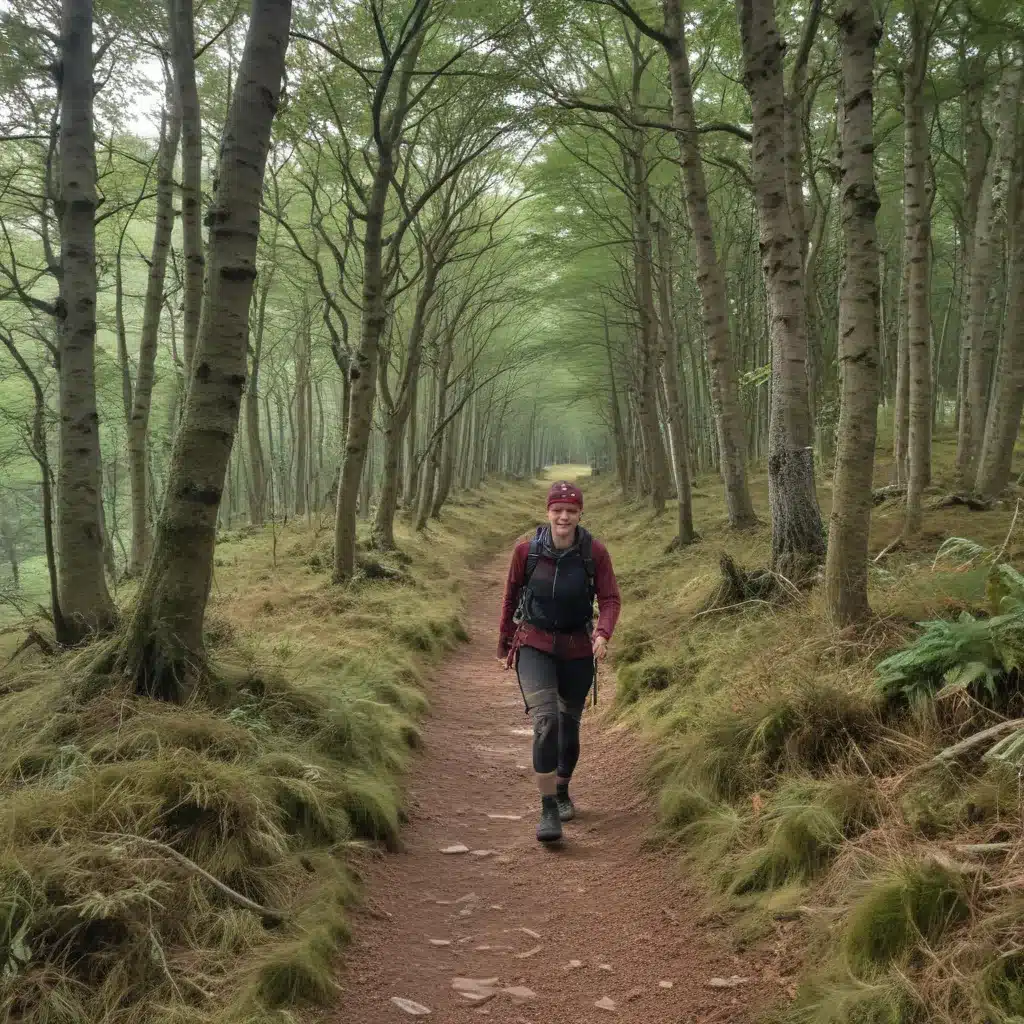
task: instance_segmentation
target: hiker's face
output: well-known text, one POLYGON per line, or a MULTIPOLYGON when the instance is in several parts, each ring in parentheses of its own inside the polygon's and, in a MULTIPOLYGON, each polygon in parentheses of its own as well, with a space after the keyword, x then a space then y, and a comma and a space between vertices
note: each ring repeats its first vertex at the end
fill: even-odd
POLYGON ((547 516, 554 536, 560 538, 568 538, 573 537, 581 516, 581 511, 577 506, 566 503, 556 503, 548 509, 547 516))

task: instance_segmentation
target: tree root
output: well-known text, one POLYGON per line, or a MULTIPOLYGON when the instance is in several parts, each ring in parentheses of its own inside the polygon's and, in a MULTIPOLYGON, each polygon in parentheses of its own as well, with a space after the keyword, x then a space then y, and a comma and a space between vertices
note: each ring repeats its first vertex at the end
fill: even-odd
POLYGON ((722 578, 717 587, 702 604, 696 615, 705 615, 717 612, 730 611, 751 603, 779 603, 796 595, 796 587, 782 576, 768 569, 742 570, 728 554, 722 553, 719 562, 722 578))
POLYGON ((664 550, 664 554, 671 554, 691 545, 699 542, 701 538, 700 535, 695 533, 691 539, 684 543, 677 534, 664 550))

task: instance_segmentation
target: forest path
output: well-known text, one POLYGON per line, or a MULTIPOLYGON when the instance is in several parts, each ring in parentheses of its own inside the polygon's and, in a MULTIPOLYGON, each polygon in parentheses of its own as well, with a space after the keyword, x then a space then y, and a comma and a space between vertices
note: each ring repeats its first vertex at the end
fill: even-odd
POLYGON ((428 689, 432 710, 425 724, 425 749, 412 768, 404 852, 365 863, 368 905, 356 915, 353 938, 339 982, 344 989, 331 1019, 348 1024, 375 1024, 412 1018, 391 999, 398 997, 430 1009, 430 1021, 559 1024, 608 1020, 665 1024, 751 1021, 747 1006, 770 998, 756 963, 740 961, 731 951, 724 930, 699 917, 698 903, 671 857, 643 849, 643 838, 653 818, 637 784, 643 758, 627 732, 601 722, 602 702, 610 701, 610 672, 596 712, 588 706, 584 719, 581 760, 572 790, 579 814, 557 847, 544 847, 533 837, 540 806, 530 770, 532 734, 514 674, 503 672, 495 657, 496 629, 507 562, 504 554, 468 580, 469 641, 439 669, 428 689), (492 981, 472 1003, 452 987, 455 977, 492 981), (714 989, 708 980, 737 976, 748 980, 732 988, 714 989), (458 843, 476 852, 445 854, 440 851, 458 843))

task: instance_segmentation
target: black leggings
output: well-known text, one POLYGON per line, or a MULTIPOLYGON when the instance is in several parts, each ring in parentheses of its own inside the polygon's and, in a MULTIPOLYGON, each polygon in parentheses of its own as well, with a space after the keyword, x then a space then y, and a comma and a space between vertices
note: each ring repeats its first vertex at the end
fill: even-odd
POLYGON ((532 717, 534 730, 533 765, 535 772, 542 774, 554 772, 562 779, 571 778, 580 754, 579 729, 586 698, 594 679, 594 663, 591 657, 566 660, 528 646, 523 646, 518 651, 517 672, 526 705, 532 717))

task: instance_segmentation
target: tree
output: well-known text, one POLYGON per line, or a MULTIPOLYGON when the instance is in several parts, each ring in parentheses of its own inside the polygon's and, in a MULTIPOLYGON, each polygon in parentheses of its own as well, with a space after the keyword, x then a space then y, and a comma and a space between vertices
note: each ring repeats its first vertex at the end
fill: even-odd
POLYGON ((994 378, 993 389, 974 489, 983 497, 995 497, 1009 484, 1015 445, 1020 431, 1022 411, 1024 407, 1024 127, 1018 119, 1006 201, 1009 265, 1007 290, 1009 298, 1003 338, 994 378))
POLYGON ((738 7, 744 59, 744 84, 750 96, 753 125, 752 168, 759 218, 762 267, 769 299, 772 370, 771 417, 769 431, 769 498, 772 510, 772 569, 795 581, 803 581, 825 556, 825 539, 815 489, 806 367, 808 346, 800 246, 787 194, 785 102, 781 41, 775 19, 774 0, 739 0, 738 7))
POLYGON ((190 372, 200 325, 204 275, 204 255, 202 235, 202 139, 201 114, 195 69, 195 38, 192 0, 168 0, 171 48, 178 107, 175 115, 181 126, 182 174, 181 184, 184 270, 183 357, 186 377, 190 372))
POLYGON ((56 540, 58 555, 58 583, 62 633, 57 636, 61 644, 76 644, 92 632, 108 630, 115 622, 115 610, 106 584, 104 564, 99 429, 95 382, 96 301, 97 289, 95 240, 96 174, 93 110, 92 0, 63 0, 61 42, 59 161, 60 276, 56 318, 59 350, 60 414, 58 449, 56 540))
POLYGON ((145 569, 151 550, 148 434, 159 337, 159 326, 164 300, 166 271, 174 222, 174 165, 180 131, 180 121, 168 72, 168 89, 161 125, 157 159, 156 220, 149 264, 139 347, 138 365, 133 389, 129 379, 126 384, 126 402, 132 511, 131 552, 128 565, 129 575, 140 575, 145 569))
POLYGON ((206 265, 206 297, 182 420, 175 439, 163 511, 157 524, 153 554, 117 659, 140 693, 171 700, 185 699, 201 679, 204 665, 203 623, 212 575, 217 513, 238 420, 245 381, 249 310, 255 277, 261 198, 272 124, 281 92, 291 13, 291 0, 253 0, 246 42, 220 148, 220 176, 208 218, 210 237, 206 265))
POLYGON ((904 106, 905 128, 904 201, 905 259, 907 263, 908 306, 906 335, 907 355, 908 403, 907 488, 904 532, 909 538, 920 530, 922 515, 922 494, 930 479, 932 424, 932 388, 930 303, 931 289, 931 210, 932 192, 929 169, 928 126, 925 107, 925 87, 930 37, 926 0, 911 0, 909 13, 910 31, 909 51, 904 76, 904 106))
POLYGON ((825 588, 828 611, 834 622, 842 626, 868 615, 867 564, 879 387, 879 266, 875 220, 879 205, 874 173, 873 96, 874 54, 880 35, 871 0, 849 0, 838 19, 842 54, 840 183, 846 261, 841 286, 839 317, 842 399, 825 574, 825 588))

